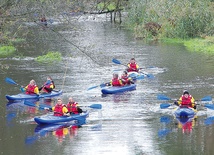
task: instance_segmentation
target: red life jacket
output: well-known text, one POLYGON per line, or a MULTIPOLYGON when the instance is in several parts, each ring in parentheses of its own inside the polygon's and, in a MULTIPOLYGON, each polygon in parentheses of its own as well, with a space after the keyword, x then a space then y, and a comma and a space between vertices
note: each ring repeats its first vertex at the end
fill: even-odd
POLYGON ((115 80, 113 77, 112 82, 112 86, 122 86, 119 79, 116 78, 115 80))
POLYGON ((129 63, 129 67, 127 71, 129 72, 133 71, 137 71, 136 72, 138 71, 137 66, 137 64, 136 63, 129 63))
POLYGON ((54 116, 63 116, 63 110, 62 110, 64 106, 62 105, 56 104, 56 105, 54 109, 54 116))
POLYGON ((122 80, 123 84, 130 84, 129 77, 127 76, 123 76, 120 78, 124 80, 122 80))
POLYGON ((78 114, 78 110, 77 105, 79 103, 75 102, 69 102, 67 105, 68 112, 71 112, 75 114, 78 114))
POLYGON ((54 84, 52 83, 53 82, 49 83, 45 82, 44 85, 44 87, 43 86, 42 91, 47 92, 45 93, 49 93, 45 88, 51 88, 49 87, 54 84))
POLYGON ((192 107, 192 103, 191 102, 192 96, 190 94, 187 99, 186 97, 185 99, 184 95, 182 95, 182 99, 181 104, 182 105, 190 107, 192 107))
POLYGON ((34 90, 37 86, 38 85, 33 85, 33 86, 29 84, 27 87, 26 92, 26 94, 31 94, 29 95, 35 94, 34 91, 34 90))

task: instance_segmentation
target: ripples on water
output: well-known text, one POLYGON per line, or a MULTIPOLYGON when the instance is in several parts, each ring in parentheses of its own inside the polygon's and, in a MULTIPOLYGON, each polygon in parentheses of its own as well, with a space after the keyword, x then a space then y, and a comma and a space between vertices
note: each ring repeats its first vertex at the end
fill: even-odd
MULTIPOLYGON (((33 120, 34 116, 45 114, 46 112, 33 107, 31 108, 19 103, 8 105, 6 111, 1 112, 6 114, 6 123, 2 121, 5 126, 1 129, 8 132, 2 136, 0 143, 2 142, 1 149, 4 154, 12 154, 16 152, 20 154, 56 154, 85 154, 89 155, 102 154, 115 154, 132 155, 143 154, 148 155, 153 154, 157 155, 174 154, 175 151, 179 154, 200 154, 204 151, 209 152, 206 154, 213 154, 209 151, 210 145, 214 142, 210 138, 212 135, 212 110, 203 109, 198 113, 198 117, 190 133, 183 133, 182 128, 173 116, 173 106, 166 109, 160 109, 160 104, 165 102, 157 101, 157 94, 162 93, 172 98, 178 98, 183 90, 187 88, 197 99, 212 94, 212 68, 207 69, 206 58, 200 55, 188 52, 181 46, 147 45, 140 41, 134 40, 128 32, 103 21, 99 23, 89 20, 78 23, 82 31, 78 32, 75 37, 71 36, 68 39, 81 45, 88 47, 88 54, 93 57, 96 63, 82 53, 72 49, 71 45, 63 46, 63 51, 65 55, 61 64, 46 65, 37 63, 32 60, 34 56, 21 59, 6 60, 10 63, 10 69, 1 78, 2 82, 6 76, 13 78, 18 83, 23 85, 28 83, 32 78, 36 80, 38 85, 43 83, 47 74, 52 76, 58 89, 63 89, 64 92, 62 98, 65 103, 71 95, 81 105, 102 104, 102 110, 96 110, 92 109, 86 124, 79 128, 66 127, 56 131, 43 132, 39 134, 34 132, 37 126, 33 120), (152 80, 147 78, 137 81, 137 90, 120 94, 101 96, 100 87, 87 91, 88 87, 99 85, 104 82, 109 82, 115 69, 124 69, 123 65, 116 65, 111 62, 112 58, 116 58, 125 64, 131 57, 135 57, 141 67, 147 67, 144 72, 153 74, 156 78, 152 80), (207 121, 208 127, 203 123, 207 115, 211 118, 207 121), (7 147, 15 143, 16 147, 7 147), (29 146, 25 143, 29 139, 29 146), (186 51, 186 56, 181 52, 186 51), (69 58, 65 56, 72 54, 69 58), (149 69, 148 66, 155 66, 149 69), (194 145, 190 147, 191 142, 194 145)), ((14 86, 10 86, 3 84, 1 91, 2 99, 6 93, 15 94, 19 92, 19 88, 14 86)), ((67 37, 69 32, 66 30, 59 32, 67 37)))

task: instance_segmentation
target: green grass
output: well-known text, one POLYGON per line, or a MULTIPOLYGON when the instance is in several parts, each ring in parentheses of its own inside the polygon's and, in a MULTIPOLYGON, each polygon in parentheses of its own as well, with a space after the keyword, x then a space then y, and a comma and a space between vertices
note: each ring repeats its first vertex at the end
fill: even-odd
POLYGON ((202 38, 197 38, 185 40, 177 38, 173 39, 174 38, 163 38, 160 40, 164 43, 175 44, 183 44, 189 51, 198 52, 210 53, 214 54, 214 37, 205 37, 204 39, 202 38))
POLYGON ((198 38, 189 40, 184 42, 184 45, 188 50, 198 52, 213 53, 214 55, 214 37, 207 37, 209 38, 202 39, 198 38))
POLYGON ((62 60, 62 58, 61 53, 57 52, 49 51, 46 55, 38 56, 39 57, 35 58, 35 62, 36 61, 40 63, 46 63, 50 64, 58 62, 61 62, 62 60))
POLYGON ((14 54, 16 50, 16 48, 12 46, 0 46, 0 56, 1 58, 5 58, 10 56, 14 54))

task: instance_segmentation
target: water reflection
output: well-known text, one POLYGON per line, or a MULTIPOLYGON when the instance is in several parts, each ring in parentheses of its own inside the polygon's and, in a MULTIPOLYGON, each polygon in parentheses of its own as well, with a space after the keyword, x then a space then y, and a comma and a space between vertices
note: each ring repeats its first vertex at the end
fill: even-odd
POLYGON ((73 122, 69 122, 65 124, 56 124, 42 125, 38 125, 35 127, 34 134, 35 135, 26 137, 25 142, 25 144, 32 144, 34 143, 43 137, 47 137, 52 135, 55 136, 59 143, 62 143, 64 139, 68 136, 71 140, 72 139, 78 134, 78 129, 84 124, 82 123, 77 124, 73 122))
POLYGON ((174 117, 172 118, 168 116, 161 116, 160 121, 163 125, 164 127, 162 129, 158 130, 158 136, 161 137, 167 136, 167 135, 172 132, 176 132, 180 131, 176 129, 181 129, 183 134, 188 134, 192 133, 192 129, 193 129, 195 125, 197 120, 197 116, 190 118, 185 117, 181 118, 174 118, 174 117))

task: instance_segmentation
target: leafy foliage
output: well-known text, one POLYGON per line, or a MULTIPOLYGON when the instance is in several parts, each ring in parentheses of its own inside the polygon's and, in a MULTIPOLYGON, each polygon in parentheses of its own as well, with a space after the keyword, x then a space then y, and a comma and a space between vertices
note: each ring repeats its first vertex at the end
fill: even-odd
POLYGON ((212 7, 212 3, 210 3, 210 0, 204 0, 203 2, 200 0, 182 0, 184 1, 176 0, 162 0, 158 1, 154 0, 134 0, 130 2, 132 7, 130 9, 128 13, 128 17, 126 18, 125 23, 129 28, 133 30, 136 36, 144 38, 149 37, 153 36, 148 34, 150 32, 145 30, 145 24, 151 22, 157 23, 161 25, 161 29, 159 32, 159 37, 178 38, 182 38, 184 39, 196 37, 200 37, 202 34, 207 36, 210 35, 214 35, 214 11, 212 7))
POLYGON ((16 48, 12 46, 1 46, 0 49, 0 57, 3 58, 10 56, 14 54, 16 50, 16 48))
POLYGON ((51 51, 46 54, 47 55, 40 56, 34 59, 38 62, 41 63, 46 63, 51 64, 56 62, 60 62, 62 59, 61 53, 57 52, 56 52, 51 51))

